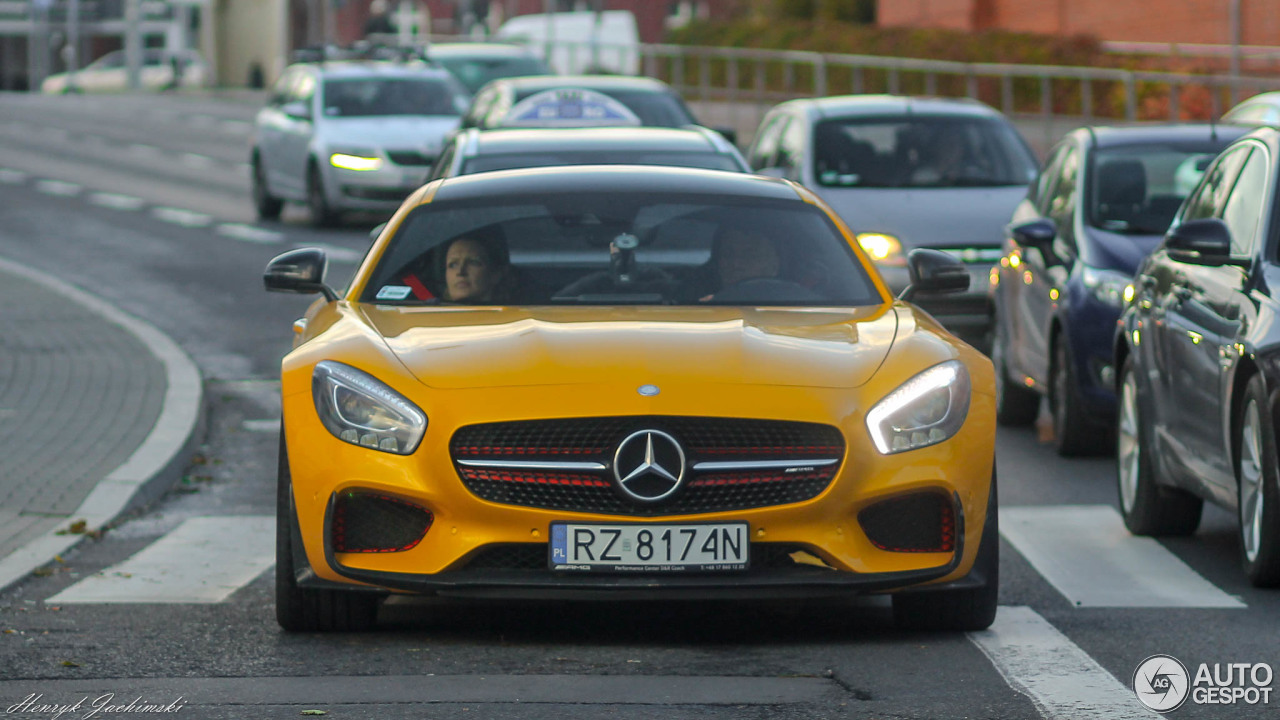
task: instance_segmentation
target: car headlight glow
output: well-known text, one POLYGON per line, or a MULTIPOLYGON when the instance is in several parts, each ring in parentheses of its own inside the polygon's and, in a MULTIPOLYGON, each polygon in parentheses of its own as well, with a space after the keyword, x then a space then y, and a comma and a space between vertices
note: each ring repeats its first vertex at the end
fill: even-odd
POLYGON ((1123 308, 1126 303, 1126 289, 1132 281, 1132 277, 1121 272, 1084 266, 1082 274, 1082 282, 1085 288, 1100 302, 1116 308, 1123 308))
POLYGON ((382 167, 383 160, 374 153, 366 151, 348 153, 338 152, 331 153, 330 164, 338 168, 356 171, 374 171, 382 167))
POLYGON ((955 435, 966 419, 970 401, 971 385, 968 371, 961 362, 953 360, 938 364, 914 376, 873 406, 867 414, 866 425, 877 450, 882 454, 888 455, 929 446, 945 441, 955 435))
POLYGON ((418 407, 388 386, 367 373, 335 361, 322 361, 314 368, 312 386, 314 403, 321 422, 334 436, 348 443, 395 454, 407 455, 415 451, 425 432, 428 418, 418 407))
POLYGON ((906 262, 899 239, 892 235, 881 233, 858 233, 856 238, 860 245, 871 257, 876 263, 888 266, 905 266, 906 262))

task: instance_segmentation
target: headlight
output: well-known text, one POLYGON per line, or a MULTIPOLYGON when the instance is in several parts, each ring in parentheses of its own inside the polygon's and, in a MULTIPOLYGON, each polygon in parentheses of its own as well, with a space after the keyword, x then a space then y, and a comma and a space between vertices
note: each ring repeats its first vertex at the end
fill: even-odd
POLYGON ((905 267, 906 261, 900 241, 895 236, 882 233, 858 233, 856 238, 860 245, 871 257, 876 263, 887 266, 905 267))
POLYGON ((314 403, 322 423, 334 436, 348 443, 395 454, 407 455, 413 452, 423 437, 427 424, 426 415, 411 402, 385 384, 368 374, 347 365, 331 361, 322 361, 315 366, 312 386, 314 403))
POLYGON ((1099 269, 1085 266, 1082 273, 1082 281, 1085 288, 1100 302, 1118 308, 1123 308, 1126 303, 1126 288, 1132 281, 1132 277, 1118 271, 1099 269))
POLYGON ((383 163, 382 158, 377 156, 377 152, 370 150, 356 150, 348 152, 333 152, 330 157, 330 164, 338 168, 356 171, 373 171, 379 169, 383 163))
POLYGON ((969 408, 971 385, 968 371, 962 363, 953 360, 936 365, 913 377, 880 401, 868 413, 865 423, 879 453, 886 455, 917 449, 942 442, 953 436, 964 423, 969 408))

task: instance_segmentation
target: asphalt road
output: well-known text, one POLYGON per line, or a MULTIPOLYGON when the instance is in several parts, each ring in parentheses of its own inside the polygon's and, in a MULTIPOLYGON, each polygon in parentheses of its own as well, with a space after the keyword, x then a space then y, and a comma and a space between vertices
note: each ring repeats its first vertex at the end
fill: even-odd
MULTIPOLYGON (((295 717, 313 708, 341 718, 1150 718, 1129 689, 1136 667, 1151 655, 1171 654, 1195 674, 1200 664, 1263 663, 1280 668, 1276 623, 1280 593, 1251 589, 1239 568, 1233 522, 1226 513, 1209 508, 1194 538, 1139 543, 1116 528, 1113 458, 1061 461, 1035 429, 999 431, 998 452, 1002 513, 1001 611, 993 632, 970 634, 899 633, 884 598, 835 603, 630 605, 530 604, 403 600, 384 608, 377 632, 360 635, 287 635, 274 624, 269 545, 255 532, 273 515, 279 358, 289 348, 290 325, 310 299, 262 292, 260 274, 269 257, 293 247, 321 244, 333 251, 332 281, 340 286, 367 245, 372 216, 323 233, 307 227, 305 211, 291 207, 279 223, 252 222, 246 164, 254 97, 50 98, 0 95, 0 256, 58 276, 157 326, 193 356, 205 378, 208 421, 204 445, 168 495, 0 596, 0 715, 54 718, 40 704, 83 705, 61 717, 84 717, 96 705, 167 707, 189 718, 295 717), (176 602, 164 595, 175 583, 157 583, 118 603, 75 602, 75 592, 89 578, 131 580, 134 554, 157 548, 191 558, 190 529, 227 527, 215 541, 231 544, 216 561, 245 561, 250 569, 218 601, 176 602)), ((1183 705, 1177 718, 1274 718, 1280 697, 1268 704, 1183 705)))

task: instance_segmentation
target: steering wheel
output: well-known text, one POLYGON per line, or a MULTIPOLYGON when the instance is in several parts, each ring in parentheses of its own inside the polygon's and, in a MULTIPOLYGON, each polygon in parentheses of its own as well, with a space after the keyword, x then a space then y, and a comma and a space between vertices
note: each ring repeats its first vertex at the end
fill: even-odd
POLYGON ((604 294, 624 292, 653 292, 671 288, 678 284, 678 280, 669 272, 659 267, 642 267, 635 274, 635 278, 631 283, 621 284, 615 280, 611 271, 600 271, 592 273, 569 284, 555 294, 552 299, 564 299, 586 294, 604 294))
POLYGON ((805 286, 793 281, 777 278, 751 278, 726 287, 713 294, 711 299, 718 303, 789 302, 805 302, 821 300, 821 296, 805 286))

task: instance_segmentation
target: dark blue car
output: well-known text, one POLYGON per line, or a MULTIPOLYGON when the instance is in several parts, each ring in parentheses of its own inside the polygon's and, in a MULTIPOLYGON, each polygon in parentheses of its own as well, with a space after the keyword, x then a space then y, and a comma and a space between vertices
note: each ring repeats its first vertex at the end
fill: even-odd
POLYGON ((1112 349, 1116 327, 1136 268, 1159 243, 1186 196, 1194 189, 1214 156, 1248 129, 1234 126, 1185 124, 1161 126, 1081 128, 1070 133, 1051 151, 1043 171, 1015 211, 1005 241, 1005 253, 991 275, 994 324, 992 358, 996 368, 998 419, 1004 425, 1030 424, 1038 416, 1041 396, 1048 396, 1056 449, 1062 455, 1094 454, 1115 448, 1112 431, 1116 410, 1112 349))

